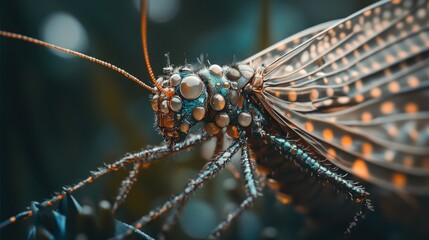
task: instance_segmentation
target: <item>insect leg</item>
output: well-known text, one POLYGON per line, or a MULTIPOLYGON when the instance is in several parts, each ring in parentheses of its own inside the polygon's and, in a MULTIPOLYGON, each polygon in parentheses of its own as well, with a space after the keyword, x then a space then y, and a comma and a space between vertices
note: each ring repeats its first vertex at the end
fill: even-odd
POLYGON ((132 188, 132 187, 137 180, 138 173, 140 172, 140 168, 142 168, 143 164, 142 162, 135 162, 133 168, 129 173, 129 176, 125 179, 122 181, 121 186, 118 193, 112 208, 113 212, 117 212, 116 211, 120 204, 122 204, 125 200, 132 188))
MULTIPOLYGON (((185 201, 183 201, 177 204, 177 205, 166 219, 162 227, 162 232, 158 234, 159 239, 164 239, 165 237, 164 235, 170 231, 171 229, 177 222, 185 205, 185 201)), ((219 153, 223 151, 224 141, 224 137, 223 132, 219 132, 215 137, 216 137, 215 149, 214 150, 213 156, 217 156, 219 153)), ((230 166, 232 165, 228 165, 228 167, 230 166)))
POLYGON ((245 209, 252 205, 254 201, 258 196, 259 192, 258 187, 258 182, 256 178, 254 163, 253 159, 250 158, 248 149, 245 144, 242 149, 241 166, 244 175, 246 190, 246 196, 245 200, 241 203, 239 207, 229 214, 226 219, 217 226, 213 231, 209 237, 209 239, 215 239, 219 237, 221 232, 227 228, 245 209))
MULTIPOLYGON (((175 209, 172 210, 172 212, 165 221, 162 227, 162 233, 159 234, 159 238, 163 238, 166 232, 167 234, 171 229, 177 222, 185 205, 185 201, 181 201, 183 202, 178 203, 175 209)), ((224 143, 224 134, 221 130, 216 136, 216 141, 213 156, 216 156, 223 151, 224 143)), ((227 169, 231 171, 232 164, 227 165, 227 169)), ((233 175, 235 175, 234 172, 233 175)))
POLYGON ((184 201, 180 202, 179 202, 174 210, 170 215, 165 221, 162 227, 162 232, 158 235, 159 239, 165 239, 165 237, 164 235, 170 231, 172 227, 176 224, 184 208, 186 202, 184 201))
POLYGON ((331 183, 335 187, 344 192, 348 193, 355 202, 362 203, 362 207, 356 214, 346 231, 346 233, 350 233, 351 229, 356 226, 359 219, 364 218, 366 210, 374 210, 368 197, 369 195, 362 186, 355 185, 351 180, 347 180, 342 176, 325 166, 315 159, 307 154, 306 151, 298 147, 298 146, 287 139, 276 136, 266 133, 261 133, 263 137, 276 147, 281 153, 285 154, 286 158, 292 160, 305 170, 315 174, 316 176, 324 179, 331 183))
MULTIPOLYGON (((65 187, 64 190, 59 193, 55 194, 55 196, 50 199, 43 202, 40 205, 44 207, 50 206, 62 199, 68 193, 72 193, 77 190, 99 178, 111 172, 116 171, 123 168, 129 164, 134 163, 139 161, 143 164, 150 164, 163 157, 170 154, 175 153, 188 148, 195 145, 208 139, 207 135, 192 135, 186 140, 171 147, 164 145, 147 149, 136 153, 130 154, 115 162, 111 164, 107 164, 96 171, 91 172, 91 176, 74 185, 70 187, 65 187)), ((33 212, 30 210, 19 213, 0 223, 0 229, 1 229, 15 222, 20 219, 32 216, 33 212)))
MULTIPOLYGON (((199 173, 196 178, 188 182, 188 183, 182 192, 177 195, 172 197, 171 199, 155 209, 150 211, 148 214, 142 217, 132 225, 137 229, 141 228, 148 223, 163 214, 167 211, 180 203, 184 201, 193 193, 198 189, 208 180, 213 177, 228 164, 233 156, 242 146, 242 141, 235 141, 230 147, 221 153, 207 164, 199 173)), ((115 239, 121 239, 127 236, 133 232, 128 232, 124 234, 116 237, 115 239)))

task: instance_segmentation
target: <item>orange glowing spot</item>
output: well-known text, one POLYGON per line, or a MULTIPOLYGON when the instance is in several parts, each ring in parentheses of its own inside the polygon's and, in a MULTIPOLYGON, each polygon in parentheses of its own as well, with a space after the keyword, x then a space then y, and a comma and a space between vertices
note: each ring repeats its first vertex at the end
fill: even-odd
POLYGON ((364 143, 363 143, 362 147, 362 151, 365 156, 368 156, 372 154, 373 150, 372 145, 370 143, 366 142, 364 143))
POLYGON ((355 87, 358 89, 362 88, 363 86, 363 84, 361 80, 357 80, 355 83, 355 87))
POLYGON ((384 114, 389 114, 389 113, 393 112, 393 111, 395 107, 393 103, 389 101, 384 103, 381 106, 381 112, 384 114))
POLYGON ((366 164, 362 159, 356 159, 352 166, 352 170, 354 173, 356 175, 364 179, 368 179, 370 175, 366 164))
POLYGON ((416 45, 411 45, 410 48, 411 52, 415 53, 419 52, 420 49, 421 48, 416 45))
POLYGON ((288 97, 289 101, 292 101, 293 102, 297 100, 297 93, 293 91, 289 93, 288 97))
POLYGON ((31 211, 30 211, 27 216, 29 217, 33 216, 33 212, 31 211))
POLYGON ((16 221, 16 217, 10 217, 9 221, 12 223, 14 223, 16 221))
POLYGON ((279 46, 278 45, 277 50, 281 51, 285 49, 287 47, 285 46, 287 45, 283 44, 279 46))
POLYGON ((306 122, 304 125, 305 129, 309 132, 313 132, 314 131, 314 127, 312 123, 310 122, 306 122))
POLYGON ((396 93, 400 91, 400 84, 398 82, 394 81, 390 83, 389 82, 388 89, 391 93, 396 93))
POLYGON ((335 149, 331 148, 330 147, 327 151, 328 156, 332 157, 330 158, 335 158, 336 157, 336 153, 335 149))
POLYGON ((87 180, 88 183, 90 183, 94 180, 93 179, 92 177, 88 177, 87 180))
POLYGON ((314 89, 312 91, 311 89, 310 95, 310 99, 313 100, 317 99, 319 97, 319 93, 318 90, 314 89))
POLYGON ((371 9, 368 10, 364 12, 364 16, 370 16, 371 14, 371 9))
POLYGON ((392 64, 395 60, 395 58, 391 55, 386 55, 385 59, 388 64, 392 64))
POLYGON ((378 70, 380 68, 380 64, 379 63, 374 61, 372 64, 373 71, 374 70, 378 70))
POLYGON ((410 128, 408 135, 409 133, 410 138, 414 141, 417 141, 419 136, 419 134, 415 128, 411 129, 410 128))
POLYGON ((410 15, 406 17, 406 22, 410 24, 414 21, 414 17, 410 15))
POLYGON ((372 97, 377 98, 381 96, 382 92, 381 92, 380 88, 375 88, 373 89, 372 89, 370 93, 372 97))
POLYGON ((341 142, 342 146, 346 148, 350 148, 352 145, 353 141, 351 137, 347 135, 346 135, 341 138, 341 142))
POLYGON ((288 204, 292 202, 292 197, 289 195, 283 193, 277 192, 276 194, 276 198, 283 204, 288 204))
POLYGON ((392 177, 392 180, 393 184, 397 187, 404 187, 406 183, 407 180, 405 175, 401 173, 394 173, 392 177))
POLYGON ((340 77, 336 77, 335 80, 335 81, 337 84, 341 84, 342 83, 342 79, 340 77))
POLYGON ((52 201, 48 201, 47 204, 47 206, 50 206, 54 203, 52 201))
POLYGON ((333 139, 333 134, 332 130, 328 129, 325 129, 323 132, 323 138, 324 136, 325 140, 330 141, 333 139))
POLYGON ((399 58, 406 58, 407 57, 407 53, 405 51, 401 50, 400 49, 397 53, 399 58))
POLYGON ((393 125, 389 125, 387 129, 389 135, 393 137, 396 137, 398 134, 398 129, 393 125))
POLYGON ((405 111, 408 113, 413 114, 417 112, 418 112, 418 108, 417 104, 416 104, 412 102, 408 103, 405 106, 405 111))
POLYGON ((361 116, 362 121, 367 122, 371 121, 372 119, 373 118, 371 113, 369 112, 363 112, 361 116))
POLYGON ((400 3, 402 1, 400 0, 392 0, 392 3, 395 4, 395 5, 400 3))
POLYGON ((144 163, 143 163, 141 167, 142 167, 142 169, 148 168, 151 164, 148 162, 144 163))
POLYGON ((390 162, 394 160, 395 154, 395 152, 391 150, 387 150, 385 153, 385 156, 386 160, 390 162))
MULTIPOLYGON (((370 51, 370 46, 368 44, 364 44, 363 47, 364 51, 366 52, 370 51)), ((366 69, 368 71, 370 70, 367 68, 363 68, 366 69)), ((364 72, 367 73, 369 72, 364 72)))
POLYGON ((63 199, 63 195, 58 195, 57 199, 59 200, 63 199))
POLYGON ((355 96, 355 101, 359 103, 364 101, 364 96, 360 94, 355 96))

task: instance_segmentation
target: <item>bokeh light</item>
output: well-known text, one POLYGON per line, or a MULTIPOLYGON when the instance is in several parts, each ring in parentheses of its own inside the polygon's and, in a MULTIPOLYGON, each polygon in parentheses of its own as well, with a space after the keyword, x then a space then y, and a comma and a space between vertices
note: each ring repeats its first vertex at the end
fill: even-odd
MULTIPOLYGON (((42 40, 62 47, 74 50, 80 52, 85 52, 88 47, 88 36, 86 31, 83 25, 79 22, 77 18, 68 13, 64 12, 57 12, 48 16, 44 22, 41 29, 42 35, 42 40)), ((70 58, 75 57, 72 55, 57 51, 53 49, 49 49, 52 53, 58 56, 65 58, 70 58)))

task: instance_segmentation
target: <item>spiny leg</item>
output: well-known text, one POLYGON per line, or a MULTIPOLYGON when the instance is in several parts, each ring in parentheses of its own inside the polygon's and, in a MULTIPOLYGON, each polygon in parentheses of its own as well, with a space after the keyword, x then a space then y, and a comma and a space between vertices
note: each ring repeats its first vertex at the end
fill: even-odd
MULTIPOLYGON (((171 199, 155 209, 150 211, 148 214, 142 217, 132 225, 137 229, 141 228, 148 223, 161 215, 178 204, 184 201, 192 194, 198 189, 208 180, 213 177, 228 164, 235 153, 240 149, 242 145, 242 141, 235 141, 229 148, 222 152, 216 157, 207 164, 199 173, 196 178, 188 182, 188 183, 182 192, 177 195, 172 197, 171 199)), ((133 232, 131 231, 121 235, 114 238, 117 239, 121 239, 127 236, 133 232)))
MULTIPOLYGON (((173 209, 169 216, 166 219, 162 227, 162 233, 158 234, 160 239, 165 238, 165 234, 169 232, 171 229, 177 222, 184 208, 186 202, 185 200, 179 203, 178 203, 175 209, 173 209)), ((223 151, 224 145, 224 132, 220 131, 216 136, 216 140, 214 152, 212 156, 216 156, 223 151)), ((227 169, 231 171, 230 167, 234 165, 232 164, 227 164, 227 169)), ((236 175, 236 171, 232 172, 235 177, 236 175)))
MULTIPOLYGON (((99 178, 111 172, 116 171, 123 168, 129 164, 139 161, 145 164, 149 164, 167 155, 181 151, 204 141, 208 139, 207 135, 192 135, 186 140, 171 147, 165 145, 151 148, 135 153, 129 154, 121 159, 111 164, 107 164, 96 171, 91 172, 91 176, 74 185, 69 187, 65 187, 64 190, 56 194, 51 198, 39 204, 44 207, 50 206, 55 203, 62 199, 67 193, 72 193, 77 190, 99 178)), ((0 223, 0 229, 1 229, 15 222, 20 219, 27 217, 31 217, 34 213, 30 210, 19 213, 0 223)))
POLYGON ((133 168, 129 173, 128 177, 122 181, 121 186, 118 192, 117 196, 113 205, 112 211, 115 212, 119 206, 119 205, 123 203, 131 190, 134 184, 137 180, 138 173, 140 172, 140 168, 142 168, 143 163, 141 162, 135 162, 133 168))
POLYGON ((171 229, 177 222, 184 208, 186 203, 186 199, 185 199, 181 202, 179 202, 174 210, 168 217, 165 221, 161 228, 162 230, 158 237, 160 239, 165 239, 165 234, 169 232, 171 229))
POLYGON ((228 214, 227 218, 216 227, 212 232, 209 237, 209 239, 214 239, 219 237, 221 232, 225 230, 245 209, 252 205, 254 201, 258 196, 259 193, 258 188, 258 182, 256 178, 256 173, 253 161, 253 159, 250 159, 248 149, 245 144, 242 149, 241 166, 244 175, 246 191, 246 196, 245 200, 241 203, 239 207, 232 212, 228 214))
POLYGON ((365 217, 365 211, 374 209, 369 198, 369 193, 361 186, 356 185, 351 180, 347 180, 342 176, 324 166, 318 161, 307 154, 305 150, 302 149, 287 139, 269 134, 262 131, 260 132, 261 136, 272 144, 289 159, 294 160, 296 164, 297 164, 305 170, 315 174, 319 177, 325 179, 335 187, 343 192, 348 193, 353 200, 358 203, 363 203, 361 207, 353 218, 353 220, 345 231, 346 234, 350 233, 353 227, 357 225, 358 220, 365 217))

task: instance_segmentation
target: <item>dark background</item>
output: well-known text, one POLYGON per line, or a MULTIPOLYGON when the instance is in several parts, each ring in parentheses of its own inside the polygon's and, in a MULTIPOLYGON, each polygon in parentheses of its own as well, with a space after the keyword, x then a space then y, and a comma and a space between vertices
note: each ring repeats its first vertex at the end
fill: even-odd
MULTIPOLYGON (((112 162, 127 153, 138 150, 143 146, 160 144, 162 140, 153 126, 153 114, 148 101, 148 92, 120 75, 97 65, 74 57, 70 58, 59 57, 45 48, 14 40, 0 38, 0 132, 0 218, 3 220, 29 206, 31 201, 42 201, 63 186, 74 183, 88 176, 89 170, 94 170, 105 162, 112 162)), ((338 0, 320 1, 301 0, 285 1, 269 1, 268 18, 264 16, 262 9, 263 1, 238 1, 164 0, 158 2, 161 12, 168 8, 161 4, 177 4, 177 15, 172 12, 167 14, 171 19, 162 23, 149 18, 148 35, 149 52, 155 73, 160 73, 165 63, 164 54, 169 52, 173 64, 180 65, 186 61, 193 63, 200 54, 207 54, 211 63, 225 64, 246 58, 256 53, 264 45, 270 45, 298 31, 326 21, 347 16, 370 3, 371 1, 338 0)), ((139 13, 134 0, 120 1, 85 0, 65 1, 43 0, 0 0, 0 29, 19 33, 41 39, 51 15, 60 12, 70 14, 82 25, 87 37, 87 45, 80 51, 117 65, 149 83, 141 48, 139 24, 139 13)), ((130 223, 167 198, 173 193, 178 193, 189 178, 193 177, 205 161, 201 159, 199 151, 191 151, 171 158, 143 171, 127 202, 119 209, 118 218, 130 223)), ((196 199, 191 201, 179 225, 170 236, 177 238, 202 238, 242 196, 224 190, 224 186, 231 182, 231 174, 227 171, 197 194, 196 199)), ((279 239, 304 237, 304 219, 289 206, 283 206, 275 200, 270 192, 266 191, 265 196, 259 200, 253 210, 247 211, 227 234, 227 238, 244 239, 259 239, 269 226, 277 227, 279 239)), ((126 171, 119 171, 79 191, 75 195, 79 201, 113 200, 121 180, 126 175, 126 171)), ((403 223, 387 226, 381 221, 377 227, 379 210, 365 223, 373 227, 358 229, 357 236, 391 239, 407 239, 409 231, 394 230, 403 223)), ((23 238, 30 221, 23 221, 5 229, 0 235, 2 239, 23 238)), ((151 224, 143 230, 155 236, 160 226, 151 224)))

